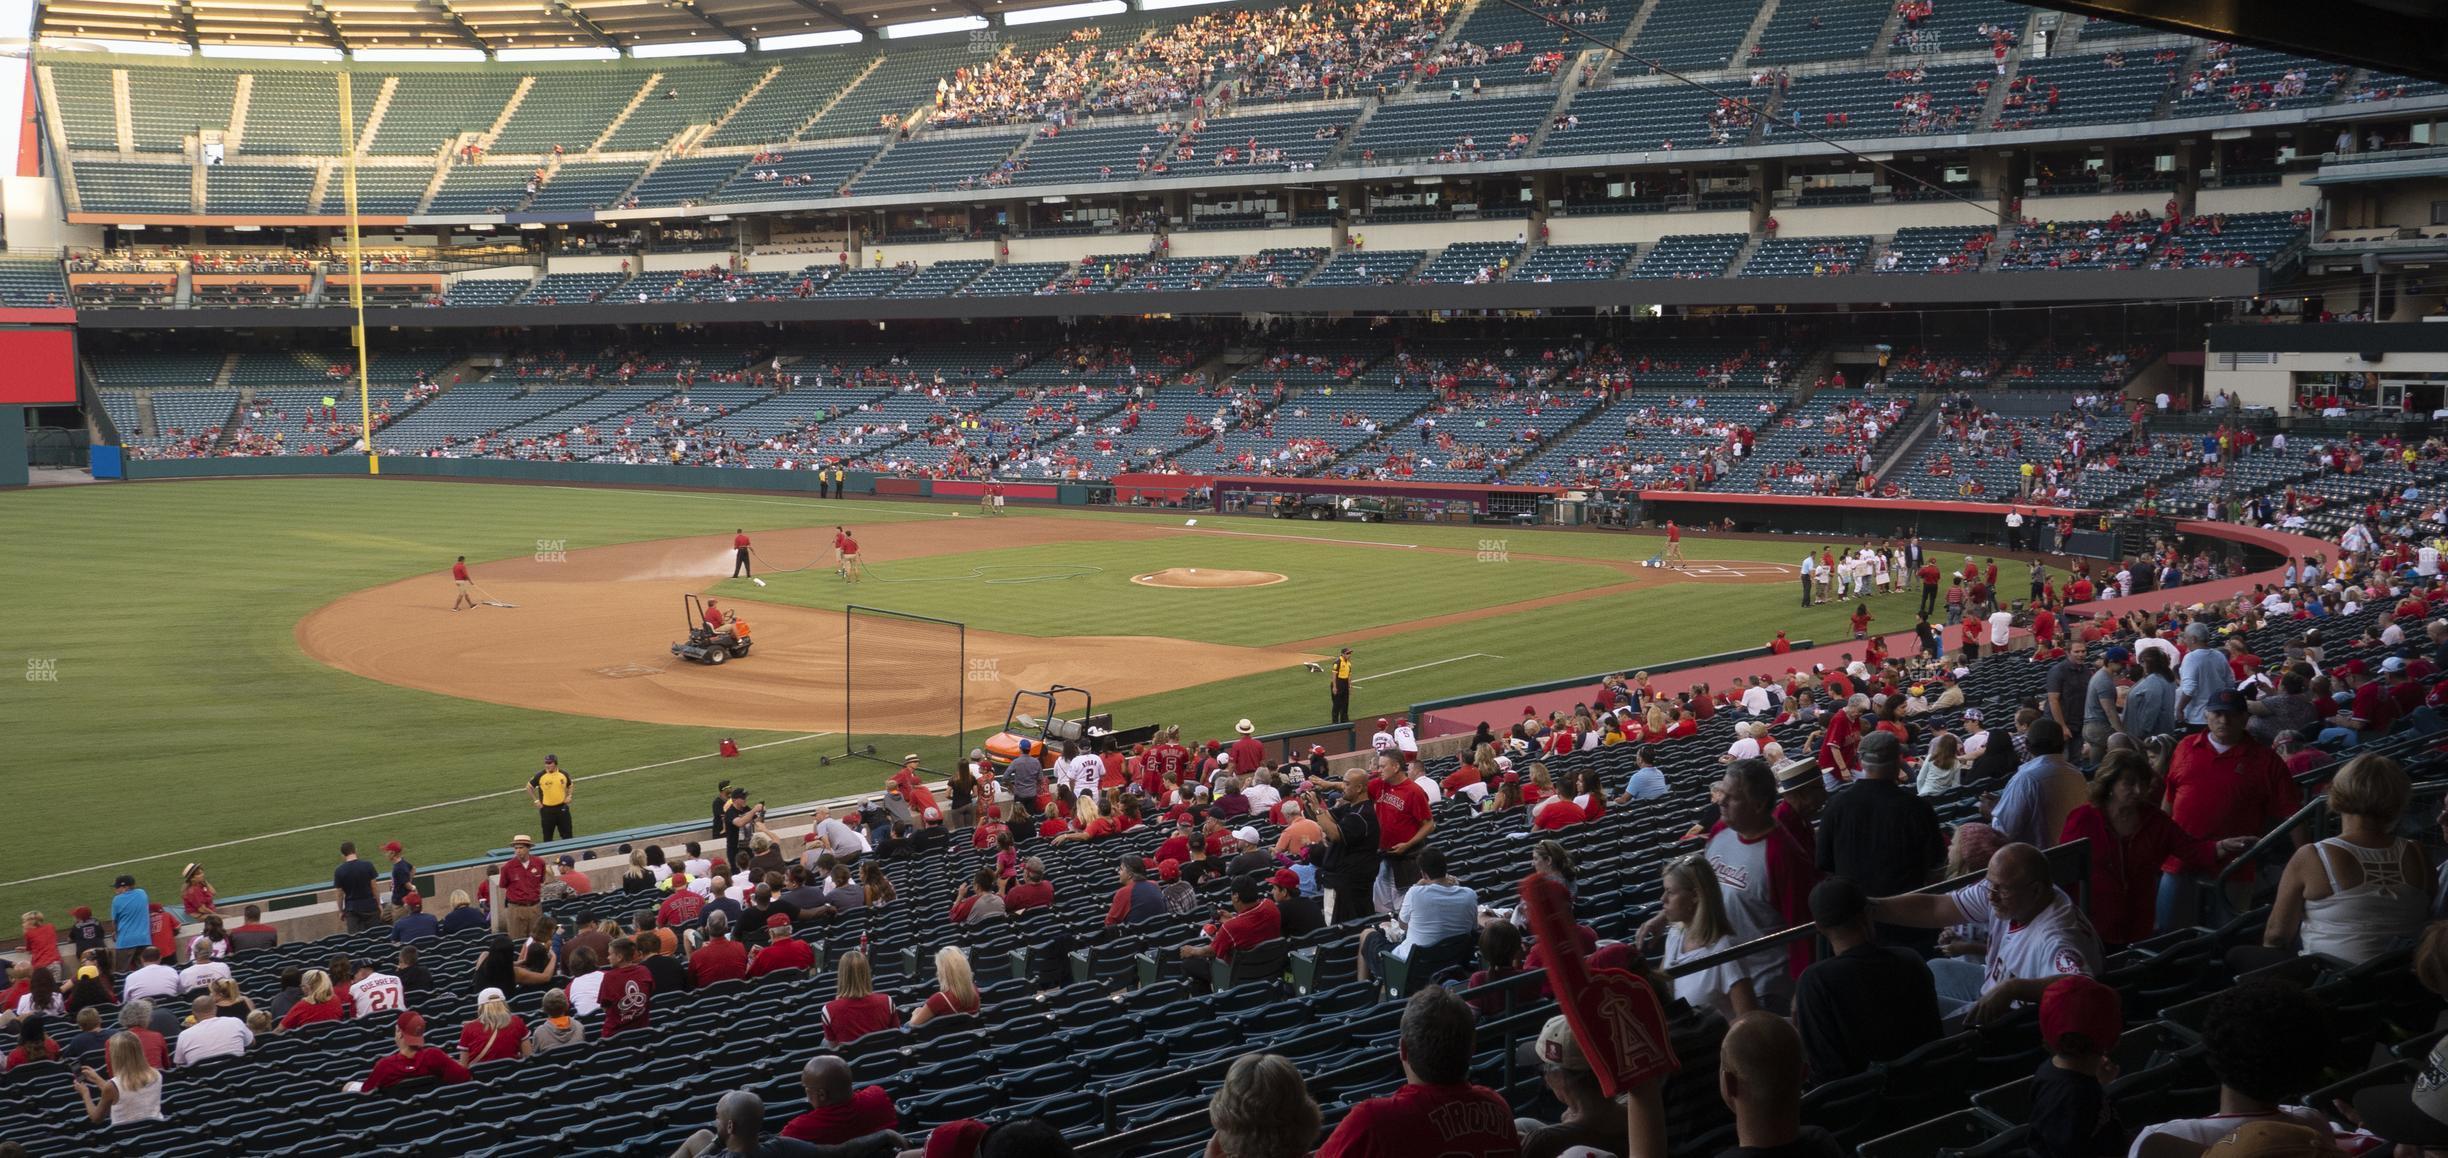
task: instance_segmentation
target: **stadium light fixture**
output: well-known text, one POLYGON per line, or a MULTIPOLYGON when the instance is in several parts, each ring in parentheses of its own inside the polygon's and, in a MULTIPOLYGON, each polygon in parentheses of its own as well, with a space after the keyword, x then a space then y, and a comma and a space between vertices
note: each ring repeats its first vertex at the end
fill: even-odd
POLYGON ((481 49, 454 48, 450 49, 390 48, 370 48, 357 50, 353 55, 359 62, 433 62, 438 63, 481 62, 487 58, 481 49))
POLYGON ((738 40, 699 41, 655 44, 641 44, 632 48, 631 55, 637 59, 704 56, 743 53, 748 52, 748 45, 738 40))
POLYGON ((74 37, 66 38, 43 37, 39 42, 44 49, 55 51, 103 52, 132 55, 171 56, 192 56, 192 50, 184 43, 149 41, 128 41, 74 37))
POLYGON ((1019 26, 1118 14, 1128 11, 1128 5, 1122 0, 1089 0, 1089 2, 1065 4, 1006 13, 1002 19, 1006 26, 1019 26))
POLYGON ((956 17, 899 23, 884 26, 881 32, 886 39, 901 39, 988 29, 990 23, 983 17, 975 16, 956 17))
POLYGON ((865 38, 855 30, 842 29, 822 32, 796 34, 763 38, 757 41, 757 47, 761 50, 769 51, 786 49, 854 44, 865 38))
POLYGON ((208 45, 201 47, 200 55, 206 58, 231 59, 260 59, 329 62, 339 62, 345 58, 341 50, 334 48, 231 44, 227 45, 208 45))
POLYGON ((535 62, 601 60, 618 59, 618 50, 607 47, 586 47, 582 48, 504 48, 496 54, 498 60, 506 62, 535 62))

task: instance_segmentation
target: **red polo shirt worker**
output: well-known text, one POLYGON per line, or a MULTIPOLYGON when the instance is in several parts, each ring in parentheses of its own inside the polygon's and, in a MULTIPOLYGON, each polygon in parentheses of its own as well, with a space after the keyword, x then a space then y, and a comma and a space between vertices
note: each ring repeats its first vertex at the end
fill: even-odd
POLYGON ((504 908, 504 931, 515 941, 522 941, 529 937, 539 913, 541 889, 548 872, 545 862, 531 854, 533 839, 523 833, 513 838, 514 856, 500 867, 499 876, 504 908))
POLYGON ((1417 853, 1436 827, 1426 794, 1397 755, 1381 754, 1368 790, 1373 800, 1380 831, 1380 856, 1390 873, 1397 896, 1410 888, 1420 877, 1417 853))

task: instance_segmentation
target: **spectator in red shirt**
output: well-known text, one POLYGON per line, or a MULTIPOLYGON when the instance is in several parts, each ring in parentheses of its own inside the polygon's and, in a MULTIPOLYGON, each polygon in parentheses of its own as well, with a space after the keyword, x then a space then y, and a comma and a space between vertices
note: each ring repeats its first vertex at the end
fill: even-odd
POLYGON ((360 1092, 373 1093, 410 1078, 431 1077, 445 1085, 471 1081, 472 1076, 466 1067, 441 1050, 427 1046, 424 1040, 425 1019, 413 1011, 402 1011, 395 1022, 395 1052, 378 1059, 369 1075, 358 1084, 360 1092))
POLYGON ((1558 830, 1585 821, 1588 817, 1586 811, 1569 797, 1559 794, 1546 800, 1535 809, 1533 817, 1533 828, 1541 830, 1558 830))
POLYGON ((597 999, 604 1016, 601 1037, 608 1039, 625 1029, 644 1027, 648 1021, 650 1000, 655 988, 651 972, 638 962, 638 950, 629 939, 615 939, 611 945, 611 967, 605 969, 597 999))
POLYGON ((503 904, 503 929, 514 940, 523 940, 530 936, 536 918, 540 912, 541 892, 548 870, 544 862, 531 854, 533 839, 521 833, 513 839, 514 856, 499 868, 499 878, 503 904))
MULTIPOLYGON (((2274 750, 2248 734, 2245 701, 2240 692, 2225 689, 2210 696, 2207 731, 2186 736, 2177 743, 2168 767, 2166 796, 2169 816, 2178 829, 2197 838, 2219 841, 2232 837, 2258 837, 2291 815, 2301 803, 2297 789, 2274 750)), ((2203 881, 2189 874, 2183 858, 2171 857, 2163 863, 2157 917, 2159 930, 2191 926, 2206 917, 2221 924, 2235 909, 2249 883, 2242 873, 2210 891, 2210 913, 2202 913, 2203 881)))
POLYGON ((335 993, 331 977, 324 969, 310 969, 302 977, 300 983, 300 999, 291 1006, 280 1022, 280 1029, 285 1032, 303 1025, 341 1020, 347 1015, 344 1003, 335 993))
POLYGON ((1442 986, 1430 985, 1411 996, 1401 1017, 1399 1055, 1407 1082, 1396 1094, 1355 1104, 1317 1153, 1317 1158, 1412 1158, 1433 1154, 1445 1158, 1512 1158, 1521 1152, 1513 1111, 1500 1095, 1469 1080, 1475 1045, 1475 1016, 1463 1000, 1442 986))
POLYGON ((914 1028, 941 1016, 978 1014, 981 1005, 969 960, 965 950, 957 946, 946 946, 937 952, 934 959, 939 990, 929 997, 923 1006, 912 1013, 909 1024, 914 1028))
POLYGON ((792 935, 790 916, 776 912, 767 919, 768 943, 752 955, 746 974, 751 979, 772 973, 794 971, 803 973, 814 966, 814 956, 811 946, 792 935))
POLYGON ((1016 914, 1026 909, 1050 907, 1054 901, 1054 889, 1047 877, 1045 868, 1039 857, 1031 856, 1022 860, 1022 880, 1006 889, 1003 897, 1006 914, 1016 914))
POLYGON ((782 1137, 819 1145, 833 1145, 898 1126, 898 1112, 888 1092, 875 1085, 854 1088, 849 1064, 835 1054, 819 1054, 805 1064, 800 1078, 811 1109, 793 1118, 781 1131, 782 1137))
POLYGON ((703 929, 705 940, 687 958, 687 968, 694 987, 702 989, 713 982, 746 978, 749 956, 746 946, 729 936, 731 923, 725 913, 717 911, 706 915, 703 929))
POLYGON ((2396 699, 2374 676, 2365 660, 2355 660, 2338 666, 2333 673, 2352 690, 2351 703, 2345 714, 2354 718, 2355 726, 2349 726, 2344 720, 2333 718, 2331 725, 2320 732, 2315 743, 2334 752, 2383 736, 2394 726, 2397 718, 2396 699))
POLYGON ((888 789, 897 792, 922 827, 929 820, 941 817, 936 799, 920 779, 918 772, 920 757, 917 753, 906 754, 901 765, 888 780, 888 789))
POLYGON ((1219 913, 1209 944, 1184 946, 1179 953, 1194 990, 1212 983, 1207 963, 1211 959, 1230 963, 1237 951, 1277 938, 1281 935, 1280 914, 1272 900, 1266 896, 1262 882, 1254 876, 1242 876, 1233 881, 1233 904, 1230 913, 1219 913))
POLYGON ((1244 718, 1235 723, 1239 738, 1230 746, 1231 767, 1244 776, 1252 774, 1265 762, 1265 746, 1253 736, 1254 730, 1251 720, 1244 718))
POLYGON ((900 1024, 898 1012, 890 995, 873 993, 871 969, 865 952, 854 950, 843 954, 837 964, 835 998, 824 1006, 826 1041, 837 1046, 846 1045, 869 1033, 895 1028, 900 1024))
POLYGON ((56 978, 65 978, 65 973, 58 947, 58 930, 38 911, 30 911, 22 915, 21 925, 25 947, 29 956, 28 964, 34 969, 52 971, 56 978))
POLYGON ((457 1059, 462 1066, 473 1066, 494 1060, 523 1058, 533 1054, 533 1046, 524 1020, 510 1011, 505 994, 499 988, 486 988, 478 996, 478 1016, 462 1026, 457 1059))
POLYGON ((1374 778, 1367 789, 1374 803, 1379 827, 1379 851, 1398 895, 1416 883, 1420 876, 1418 852, 1436 829, 1426 792, 1414 780, 1411 768, 1393 753, 1380 753, 1375 760, 1374 778))
POLYGON ((2199 840, 2183 830, 2161 809, 2161 785, 2146 756, 2132 748, 2109 751, 2092 779, 2088 802, 2068 814, 2061 840, 2089 839, 2091 850, 2090 914, 2095 929, 2110 951, 2152 937, 2156 923, 2156 904, 2164 863, 2173 860, 2190 871, 2207 873, 2251 843, 2251 837, 2238 836, 2222 841, 2199 840))

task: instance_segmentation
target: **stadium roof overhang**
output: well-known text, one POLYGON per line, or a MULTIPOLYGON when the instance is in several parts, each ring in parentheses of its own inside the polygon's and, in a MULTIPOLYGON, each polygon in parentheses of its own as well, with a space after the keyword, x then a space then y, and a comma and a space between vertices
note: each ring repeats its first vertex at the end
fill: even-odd
MULTIPOLYGON (((2251 267, 2171 270, 1990 272, 1939 277, 1771 277, 1313 288, 1264 288, 967 298, 845 299, 637 304, 613 302, 473 308, 367 308, 367 326, 412 329, 674 324, 876 322, 940 319, 1062 318, 1111 316, 1428 315, 1443 311, 1638 311, 1651 306, 1770 313, 1792 310, 1973 309, 2002 305, 2116 306, 2121 303, 2160 305, 2249 298, 2263 291, 2268 271, 2251 267)), ((347 307, 291 308, 84 309, 76 315, 81 329, 346 328, 353 320, 347 307)))
POLYGON ((35 36, 39 40, 120 42, 287 51, 439 50, 478 51, 585 49, 626 51, 644 46, 711 46, 734 42, 750 47, 774 38, 849 31, 868 38, 895 24, 965 18, 989 19, 1014 12, 1069 5, 1074 0, 43 0, 36 12, 35 36))
POLYGON ((2316 57, 2421 78, 2448 81, 2448 7, 2435 0, 2342 0, 2313 4, 2273 0, 2032 0, 2044 7, 2316 57))

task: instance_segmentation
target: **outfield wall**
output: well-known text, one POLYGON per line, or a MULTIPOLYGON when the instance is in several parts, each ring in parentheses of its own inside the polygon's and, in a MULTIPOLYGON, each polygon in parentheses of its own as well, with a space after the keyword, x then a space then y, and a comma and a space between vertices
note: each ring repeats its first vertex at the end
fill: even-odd
MULTIPOLYGON (((702 466, 665 466, 583 462, 573 463, 474 458, 437 458, 405 456, 381 459, 382 476, 616 487, 723 489, 785 493, 814 493, 819 486, 818 472, 702 466)), ((123 477, 135 481, 251 477, 364 476, 367 472, 363 456, 348 455, 125 460, 123 477)), ((851 470, 844 478, 844 490, 889 497, 976 497, 979 485, 955 480, 904 479, 851 470)), ((1084 482, 1008 483, 1006 493, 1014 499, 1084 506, 1098 487, 1084 482)))

